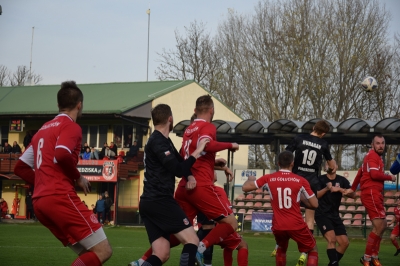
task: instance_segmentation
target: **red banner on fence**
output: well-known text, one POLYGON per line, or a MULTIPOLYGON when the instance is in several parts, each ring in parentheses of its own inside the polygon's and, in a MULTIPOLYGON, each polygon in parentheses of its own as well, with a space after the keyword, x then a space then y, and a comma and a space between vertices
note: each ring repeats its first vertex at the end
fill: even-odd
POLYGON ((116 160, 79 160, 77 167, 78 171, 87 179, 90 181, 103 182, 117 182, 117 164, 118 164, 116 160))

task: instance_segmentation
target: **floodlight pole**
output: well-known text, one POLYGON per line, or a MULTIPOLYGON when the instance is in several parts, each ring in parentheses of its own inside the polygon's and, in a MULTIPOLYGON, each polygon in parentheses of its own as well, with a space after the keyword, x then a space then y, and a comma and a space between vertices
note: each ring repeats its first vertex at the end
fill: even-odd
POLYGON ((150 28, 150 7, 146 12, 148 15, 148 38, 147 53, 147 76, 146 81, 148 81, 149 64, 149 44, 150 28))
POLYGON ((28 79, 29 83, 29 85, 32 85, 32 59, 33 47, 34 31, 34 27, 32 27, 32 36, 31 47, 30 62, 30 70, 28 79))

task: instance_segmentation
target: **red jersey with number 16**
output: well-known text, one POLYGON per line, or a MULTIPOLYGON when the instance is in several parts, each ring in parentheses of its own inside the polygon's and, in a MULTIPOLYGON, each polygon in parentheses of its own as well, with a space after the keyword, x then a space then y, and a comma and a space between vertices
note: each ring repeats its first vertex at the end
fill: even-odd
POLYGON ((303 228, 305 223, 300 210, 300 197, 302 193, 308 199, 315 195, 314 194, 310 187, 309 183, 306 179, 287 170, 281 170, 271 174, 265 175, 255 181, 256 186, 260 188, 265 185, 267 186, 270 193, 272 209, 273 209, 273 219, 272 224, 274 230, 298 230, 303 228))
MULTIPOLYGON (((186 159, 197 149, 197 145, 200 140, 204 138, 210 139, 210 141, 200 156, 192 166, 191 171, 197 182, 197 187, 201 186, 212 185, 214 184, 214 168, 216 152, 226 149, 232 148, 232 143, 221 143, 216 141, 216 128, 213 124, 201 119, 195 119, 193 123, 187 127, 183 136, 182 147, 180 151, 181 156, 186 159)), ((178 186, 185 186, 187 181, 185 178, 182 178, 178 186)))
POLYGON ((82 131, 79 125, 72 120, 67 114, 60 114, 53 119, 42 126, 32 139, 31 144, 20 158, 24 162, 34 168, 35 172, 35 188, 33 198, 36 198, 51 195, 64 194, 75 191, 73 179, 65 174, 62 169, 57 163, 55 156, 55 151, 60 148, 69 151, 75 162, 75 167, 78 162, 82 136, 82 131))

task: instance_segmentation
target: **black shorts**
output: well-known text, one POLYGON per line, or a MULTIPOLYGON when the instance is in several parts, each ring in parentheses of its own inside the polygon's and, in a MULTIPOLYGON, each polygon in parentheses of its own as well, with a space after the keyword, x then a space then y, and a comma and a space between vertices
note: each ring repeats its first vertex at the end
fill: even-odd
POLYGON ((339 216, 321 215, 317 215, 319 216, 315 216, 315 221, 318 227, 322 233, 323 235, 328 231, 334 230, 336 236, 337 235, 347 235, 347 233, 344 225, 342 220, 339 216))
POLYGON ((148 236, 150 243, 152 243, 159 238, 163 237, 169 241, 170 234, 175 234, 187 228, 192 226, 192 222, 188 220, 188 219, 184 212, 173 198, 165 198, 160 200, 149 201, 141 200, 139 205, 139 209, 141 217, 145 225, 148 236))
POLYGON ((213 225, 216 223, 212 220, 210 220, 201 212, 197 214, 197 223, 200 223, 202 225, 213 225))

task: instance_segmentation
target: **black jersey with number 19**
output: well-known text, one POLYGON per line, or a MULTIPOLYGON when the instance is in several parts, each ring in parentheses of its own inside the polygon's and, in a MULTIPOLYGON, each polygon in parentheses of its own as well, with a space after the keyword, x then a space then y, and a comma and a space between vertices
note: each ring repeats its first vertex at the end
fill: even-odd
POLYGON ((310 134, 304 135, 296 136, 292 141, 286 148, 287 151, 295 152, 294 166, 292 172, 304 177, 308 180, 318 177, 320 168, 322 161, 323 156, 328 161, 332 159, 329 149, 328 143, 323 139, 310 134))

